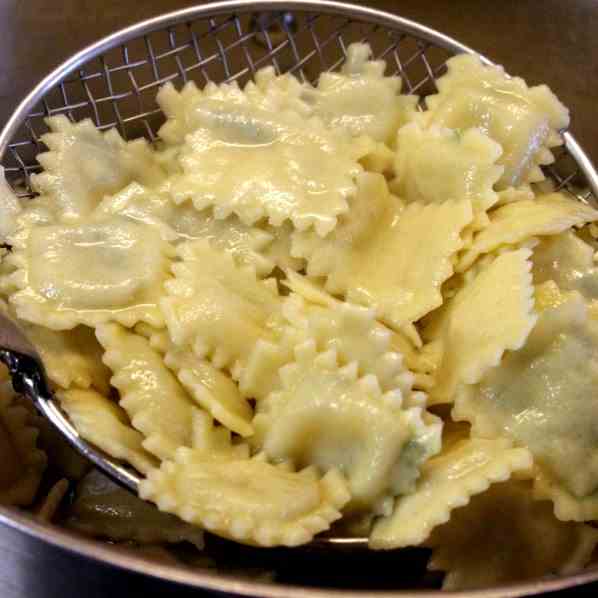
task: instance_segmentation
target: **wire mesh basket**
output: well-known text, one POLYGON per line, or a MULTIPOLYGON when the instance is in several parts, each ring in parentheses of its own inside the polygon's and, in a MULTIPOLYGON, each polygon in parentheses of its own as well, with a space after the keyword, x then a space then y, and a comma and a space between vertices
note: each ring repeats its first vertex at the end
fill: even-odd
MULTIPOLYGON (((63 113, 75 121, 90 117, 101 130, 116 127, 126 140, 142 136, 154 141, 164 118, 154 99, 159 87, 169 81, 179 86, 192 79, 200 86, 209 81, 246 83, 260 68, 270 65, 279 73, 289 72, 304 80, 315 82, 321 72, 338 68, 345 59, 347 46, 352 42, 365 41, 371 45, 375 57, 387 60, 389 74, 398 74, 403 81, 402 92, 418 94, 422 98, 436 91, 435 81, 446 69, 445 62, 452 55, 473 50, 438 32, 398 17, 365 8, 332 2, 247 2, 242 0, 201 6, 163 16, 123 30, 76 55, 44 80, 18 108, 0 136, 0 152, 8 181, 20 196, 33 196, 29 175, 41 170, 35 155, 45 150, 39 138, 48 130, 43 118, 63 113)), ((589 160, 570 135, 566 133, 564 146, 556 151, 556 162, 546 170, 558 189, 563 189, 588 202, 598 197, 598 175, 589 160)))
MULTIPOLYGON (((209 81, 246 83, 261 68, 272 65, 278 73, 289 72, 306 81, 315 82, 322 72, 339 68, 345 59, 347 46, 354 42, 369 42, 375 58, 387 60, 387 74, 397 74, 403 81, 402 92, 418 94, 422 99, 437 91, 434 81, 446 71, 446 60, 454 54, 473 51, 447 36, 397 16, 358 6, 325 1, 287 1, 253 2, 238 0, 195 7, 166 15, 132 26, 98 42, 74 56, 45 78, 18 107, 0 135, 0 153, 8 181, 19 197, 34 197, 29 175, 42 170, 35 157, 45 150, 40 137, 49 130, 44 121, 46 117, 64 114, 75 122, 90 117, 100 130, 115 127, 126 140, 141 137, 154 141, 165 118, 155 100, 159 87, 169 81, 180 87, 191 79, 201 86, 209 81)), ((148 567, 145 562, 78 539, 74 540, 58 529, 53 529, 51 541, 101 560, 199 587, 248 595, 277 596, 282 595, 270 585, 224 578, 217 573, 184 570, 179 567, 148 567)), ((565 133, 565 144, 555 151, 555 163, 545 169, 557 188, 572 194, 582 201, 593 202, 598 198, 598 176, 591 162, 569 133, 565 133)), ((516 596, 539 590, 554 590, 592 580, 597 574, 588 572, 566 579, 520 584, 507 595, 516 596)), ((54 417, 78 444, 86 445, 60 411, 56 410, 54 417)), ((313 590, 289 590, 284 591, 285 596, 308 596, 313 590)), ((502 590, 490 590, 486 596, 503 596, 502 590)), ((36 532, 41 538, 49 535, 44 530, 36 532)), ((314 590, 313 595, 332 595, 314 590)))

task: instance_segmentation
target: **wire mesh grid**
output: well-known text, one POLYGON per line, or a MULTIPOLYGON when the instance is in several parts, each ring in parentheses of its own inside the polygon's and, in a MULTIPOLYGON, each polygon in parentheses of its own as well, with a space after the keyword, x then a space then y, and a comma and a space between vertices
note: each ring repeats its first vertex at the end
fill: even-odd
MULTIPOLYGON (((417 93, 422 99, 436 91, 435 80, 446 71, 445 62, 454 52, 394 25, 384 26, 359 18, 299 10, 254 13, 247 6, 225 16, 205 16, 152 31, 122 43, 117 42, 109 50, 92 57, 60 80, 39 99, 37 106, 22 118, 19 128, 10 141, 2 159, 8 181, 20 197, 35 196, 30 184, 30 174, 42 170, 35 157, 45 149, 40 137, 48 130, 44 118, 65 113, 73 122, 90 117, 99 129, 116 127, 125 139, 143 136, 154 142, 164 117, 155 100, 159 87, 168 81, 180 87, 191 79, 201 86, 210 80, 216 83, 238 81, 241 85, 251 79, 260 68, 270 65, 279 73, 290 72, 305 81, 315 82, 321 72, 338 69, 345 59, 347 45, 357 41, 369 42, 376 58, 386 59, 387 73, 399 75, 403 82, 402 93, 417 93)), ((586 202, 593 198, 578 162, 563 148, 556 151, 556 162, 545 170, 557 188, 565 190, 586 202)))

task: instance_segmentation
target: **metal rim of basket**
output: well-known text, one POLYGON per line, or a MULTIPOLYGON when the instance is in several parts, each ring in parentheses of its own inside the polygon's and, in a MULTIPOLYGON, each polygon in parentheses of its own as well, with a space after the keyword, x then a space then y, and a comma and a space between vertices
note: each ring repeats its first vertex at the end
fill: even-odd
MULTIPOLYGON (((4 157, 11 141, 38 102, 52 89, 85 63, 124 43, 169 27, 198 20, 232 14, 240 15, 265 11, 313 13, 347 18, 396 30, 445 49, 452 53, 478 53, 448 36, 418 23, 380 10, 329 0, 275 0, 255 2, 251 0, 226 0, 175 11, 140 22, 114 33, 85 48, 64 62, 41 81, 18 106, 0 133, 0 157, 4 157)), ((313 597, 362 596, 369 592, 342 590, 326 590, 280 584, 274 585, 243 579, 226 578, 216 573, 192 571, 181 565, 148 564, 142 557, 121 553, 94 541, 78 537, 62 529, 33 521, 9 508, 0 507, 0 522, 53 545, 81 555, 123 568, 194 587, 248 596, 307 598, 313 597)), ((572 587, 598 580, 598 571, 587 571, 573 575, 471 591, 451 592, 456 598, 497 598, 522 596, 572 587)), ((587 184, 589 191, 581 200, 588 199, 592 193, 598 199, 598 175, 591 161, 570 133, 564 132, 565 149, 575 161, 587 184)), ((93 460, 97 449, 83 440, 63 413, 53 405, 46 413, 76 447, 93 460)), ((414 595, 408 590, 375 592, 382 598, 414 595)), ((416 593, 423 598, 437 597, 445 593, 436 590, 420 591, 416 593)), ((106 472, 118 479, 127 473, 119 468, 106 472)), ((488 58, 480 56, 485 63, 493 64, 488 58)))
MULTIPOLYGON (((250 0, 226 0, 180 10, 140 22, 106 37, 77 53, 44 78, 17 107, 0 134, 0 157, 4 158, 12 140, 22 123, 26 120, 37 103, 51 90, 79 67, 115 47, 147 34, 185 22, 231 14, 244 14, 266 11, 319 13, 334 16, 343 16, 353 20, 371 23, 396 30, 445 49, 452 53, 477 53, 486 64, 494 64, 488 58, 476 52, 471 48, 438 31, 407 19, 371 8, 329 0, 274 0, 254 2, 250 0)), ((563 133, 565 150, 574 160, 587 185, 587 190, 582 194, 574 193, 581 201, 589 201, 593 195, 594 201, 598 201, 598 173, 591 160, 569 131, 563 133)), ((560 186, 568 181, 558 180, 560 186)))

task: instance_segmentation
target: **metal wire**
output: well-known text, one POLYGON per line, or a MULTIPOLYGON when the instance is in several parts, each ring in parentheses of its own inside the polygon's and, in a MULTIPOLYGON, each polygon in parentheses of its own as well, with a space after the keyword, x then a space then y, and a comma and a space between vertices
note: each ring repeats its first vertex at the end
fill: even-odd
MULTIPOLYGON (((164 118, 154 99, 159 87, 169 81, 179 86, 192 79, 202 87, 207 81, 248 81, 260 67, 271 65, 279 72, 291 72, 303 80, 315 81, 321 72, 338 68, 345 58, 345 48, 354 41, 370 42, 376 56, 387 60, 390 74, 396 74, 403 79, 403 92, 424 96, 435 92, 435 79, 444 72, 446 60, 453 54, 471 50, 444 35, 404 19, 369 9, 332 2, 248 2, 241 0, 198 7, 163 16, 122 31, 80 53, 43 81, 18 108, 0 136, 0 152, 8 181, 19 196, 33 197, 29 174, 41 170, 36 158, 42 147, 40 137, 47 129, 44 117, 63 113, 73 120, 91 118, 100 129, 116 127, 126 139, 143 136, 153 142, 164 118)), ((558 152, 556 162, 545 170, 556 186, 587 202, 595 201, 598 194, 598 175, 590 161, 572 137, 567 135, 565 148, 558 152)))

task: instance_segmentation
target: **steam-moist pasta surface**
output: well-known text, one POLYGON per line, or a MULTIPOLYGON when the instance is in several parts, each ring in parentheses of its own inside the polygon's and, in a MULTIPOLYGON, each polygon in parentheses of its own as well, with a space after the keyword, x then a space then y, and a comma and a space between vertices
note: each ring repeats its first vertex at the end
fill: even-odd
POLYGON ((339 71, 325 73, 313 84, 265 67, 243 89, 235 83, 161 87, 157 100, 166 118, 154 145, 61 116, 50 117, 34 185, 38 197, 18 200, 4 180, 0 188, 0 309, 21 324, 40 353, 58 402, 83 437, 143 475, 139 500, 88 468, 14 392, 3 370, 0 388, 0 503, 35 509, 41 519, 61 520, 79 532, 171 556, 171 546, 187 541, 197 553, 209 549, 209 533, 252 546, 298 546, 323 533, 368 535, 370 550, 425 546, 432 550, 428 568, 443 573, 445 589, 469 588, 577 571, 589 563, 598 535, 590 523, 598 519, 598 416, 594 395, 598 382, 598 284, 594 208, 540 182, 569 121, 568 111, 545 85, 531 86, 472 55, 452 58, 432 97, 405 94, 400 78, 364 44, 352 44, 339 71))

